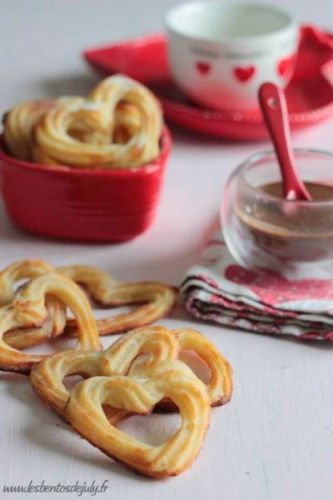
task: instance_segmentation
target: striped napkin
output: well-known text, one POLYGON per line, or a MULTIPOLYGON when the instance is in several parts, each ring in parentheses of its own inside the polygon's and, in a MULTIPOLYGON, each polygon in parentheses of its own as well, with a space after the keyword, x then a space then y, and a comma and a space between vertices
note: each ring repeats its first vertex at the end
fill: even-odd
POLYGON ((207 244, 199 263, 188 270, 181 285, 181 295, 187 310, 197 318, 250 331, 271 334, 294 336, 301 339, 333 341, 333 281, 326 279, 287 279, 275 271, 266 270, 260 271, 246 269, 236 263, 225 244, 220 230, 207 244))

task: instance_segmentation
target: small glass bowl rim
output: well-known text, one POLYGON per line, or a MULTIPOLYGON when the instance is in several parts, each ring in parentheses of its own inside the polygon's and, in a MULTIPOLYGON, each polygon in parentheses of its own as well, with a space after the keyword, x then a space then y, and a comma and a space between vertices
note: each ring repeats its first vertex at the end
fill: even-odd
MULTIPOLYGON (((256 195, 260 194, 261 199, 280 204, 286 204, 295 203, 294 200, 281 199, 269 194, 263 192, 257 189, 250 184, 245 177, 244 172, 245 169, 259 160, 269 156, 275 156, 277 161, 275 150, 273 149, 266 149, 253 154, 243 161, 235 170, 232 175, 233 178, 239 177, 244 183, 249 191, 256 195)), ((333 165, 333 152, 312 148, 292 148, 294 153, 307 154, 315 154, 331 159, 333 165)), ((296 201, 298 205, 308 208, 311 206, 321 207, 325 207, 333 206, 333 196, 332 199, 323 201, 314 201, 302 200, 296 201)), ((332 169, 332 188, 333 186, 333 167, 332 169)))

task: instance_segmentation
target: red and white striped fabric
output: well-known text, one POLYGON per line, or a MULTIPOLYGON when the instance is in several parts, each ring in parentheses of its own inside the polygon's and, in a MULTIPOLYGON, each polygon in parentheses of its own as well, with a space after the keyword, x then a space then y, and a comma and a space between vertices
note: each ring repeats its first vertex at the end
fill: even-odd
POLYGON ((276 272, 267 270, 259 271, 245 269, 236 263, 228 250, 220 231, 207 245, 199 264, 188 270, 181 286, 181 295, 188 311, 198 318, 255 332, 284 335, 292 335, 301 339, 333 341, 333 280, 323 279, 287 279, 276 272))

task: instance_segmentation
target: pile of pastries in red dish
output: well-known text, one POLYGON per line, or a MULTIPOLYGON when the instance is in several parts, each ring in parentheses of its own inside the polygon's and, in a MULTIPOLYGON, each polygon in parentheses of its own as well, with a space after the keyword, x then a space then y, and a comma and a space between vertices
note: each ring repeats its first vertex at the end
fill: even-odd
POLYGON ((5 114, 3 120, 5 145, 11 155, 22 160, 49 165, 64 165, 76 168, 133 168, 141 166, 157 158, 160 152, 160 140, 163 123, 162 112, 158 101, 145 86, 123 75, 115 75, 101 81, 86 98, 77 96, 63 97, 54 100, 30 101, 19 104, 5 114))

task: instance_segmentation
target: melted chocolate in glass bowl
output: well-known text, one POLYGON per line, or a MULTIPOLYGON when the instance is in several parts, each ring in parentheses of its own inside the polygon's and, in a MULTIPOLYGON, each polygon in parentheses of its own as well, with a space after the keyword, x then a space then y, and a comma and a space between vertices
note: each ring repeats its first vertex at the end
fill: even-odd
MULTIPOLYGON (((311 210, 311 202, 304 204, 297 204, 297 201, 279 205, 272 203, 254 203, 249 206, 246 202, 236 206, 236 212, 243 241, 248 241, 262 250, 284 260, 297 259, 304 262, 309 261, 333 258, 333 186, 325 184, 306 182, 306 186, 310 193, 314 202, 332 201, 332 206, 317 206, 315 210, 311 210)), ((283 200, 281 181, 262 185, 256 189, 277 199, 283 200)))
MULTIPOLYGON (((306 187, 310 193, 313 200, 316 201, 322 201, 333 200, 333 186, 329 185, 321 184, 310 182, 305 182, 306 187)), ((264 185, 259 188, 262 192, 281 199, 283 198, 283 193, 282 182, 275 182, 264 185)))

